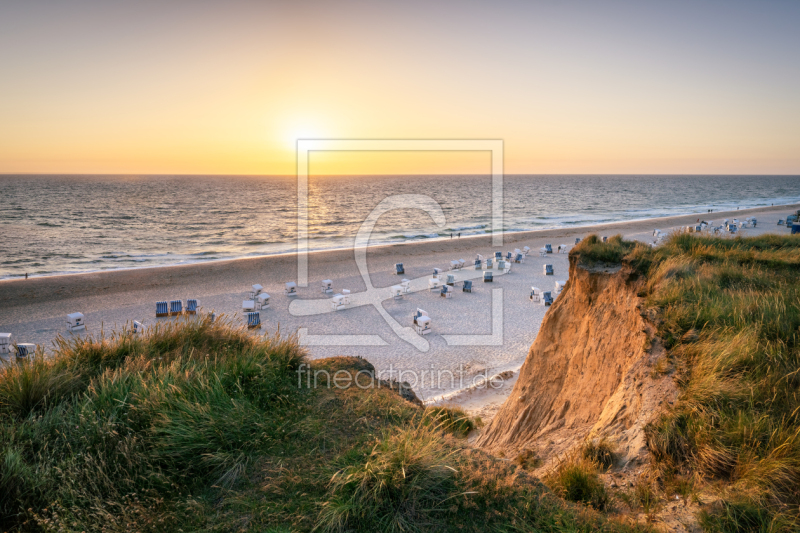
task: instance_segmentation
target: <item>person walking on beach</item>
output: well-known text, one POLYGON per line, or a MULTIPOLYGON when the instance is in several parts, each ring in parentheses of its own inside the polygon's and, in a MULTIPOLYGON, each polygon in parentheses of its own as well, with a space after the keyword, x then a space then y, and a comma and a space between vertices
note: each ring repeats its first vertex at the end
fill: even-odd
POLYGON ((26 281, 28 278, 28 274, 26 271, 25 276, 26 281))
POLYGON ((461 237, 461 233, 459 231, 458 236, 459 239, 461 237))

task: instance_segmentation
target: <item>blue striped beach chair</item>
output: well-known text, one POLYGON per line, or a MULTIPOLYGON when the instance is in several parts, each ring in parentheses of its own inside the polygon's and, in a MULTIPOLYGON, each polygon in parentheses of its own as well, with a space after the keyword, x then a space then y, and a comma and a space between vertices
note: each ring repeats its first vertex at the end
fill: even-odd
POLYGON ((261 325, 260 314, 257 312, 250 312, 246 313, 247 325, 248 329, 260 329, 261 325))
POLYGON ((26 358, 35 354, 36 344, 21 343, 16 345, 16 358, 26 358))
POLYGON ((553 265, 549 264, 545 264, 543 269, 545 275, 553 275, 553 265))
POLYGON ((482 266, 482 262, 481 259, 476 259, 474 263, 475 270, 481 270, 482 266))
POLYGON ((483 276, 483 278, 484 282, 493 282, 493 273, 490 271, 484 271, 483 276))
POLYGON ((401 275, 404 274, 404 268, 403 263, 399 263, 395 264, 395 271, 397 275, 401 275))
POLYGON ((495 259, 500 260, 502 257, 502 253, 501 251, 497 251, 496 253, 495 251, 495 259))
POLYGON ((522 263, 523 261, 523 255, 522 253, 518 253, 516 256, 515 261, 517 263, 522 263))
POLYGON ((174 301, 170 301, 170 316, 174 316, 182 314, 182 301, 180 300, 176 300, 174 301))
POLYGON ((551 254, 553 253, 552 246, 551 244, 545 244, 544 249, 545 247, 545 251, 547 254, 551 254))
POLYGON ((196 299, 187 299, 187 301, 186 310, 187 314, 195 315, 197 313, 198 307, 198 303, 196 299))
POLYGON ((463 292, 472 292, 472 281, 470 280, 465 280, 463 284, 462 291, 463 292))
POLYGON ((160 301, 156 303, 156 317, 162 317, 169 316, 168 303, 165 301, 160 301))
POLYGON ((544 306, 549 306, 553 303, 553 299, 550 291, 544 291, 542 297, 542 302, 544 306))

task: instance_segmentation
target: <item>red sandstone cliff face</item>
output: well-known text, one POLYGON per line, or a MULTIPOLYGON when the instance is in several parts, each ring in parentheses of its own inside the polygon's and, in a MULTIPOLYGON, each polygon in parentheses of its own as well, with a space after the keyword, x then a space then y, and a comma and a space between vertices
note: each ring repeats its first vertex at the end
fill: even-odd
POLYGON ((637 293, 642 280, 628 267, 588 268, 578 265, 578 257, 570 256, 569 283, 547 313, 539 333, 531 348, 512 392, 497 415, 475 443, 494 452, 514 453, 533 447, 546 462, 565 452, 588 436, 607 436, 616 442, 623 462, 646 458, 643 427, 665 402, 674 402, 677 392, 672 378, 659 374, 657 362, 665 353, 657 339, 653 340, 654 328, 642 316, 642 303, 637 293))

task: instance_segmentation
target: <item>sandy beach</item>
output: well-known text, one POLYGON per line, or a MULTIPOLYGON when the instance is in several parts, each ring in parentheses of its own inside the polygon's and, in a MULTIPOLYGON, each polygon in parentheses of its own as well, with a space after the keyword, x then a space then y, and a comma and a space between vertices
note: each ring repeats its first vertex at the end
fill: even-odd
POLYGON ((203 310, 227 315, 236 323, 243 323, 241 306, 253 284, 260 283, 271 296, 270 308, 261 311, 262 328, 252 334, 299 333, 313 358, 341 355, 362 356, 374 364, 382 376, 408 381, 423 401, 459 404, 483 418, 490 418, 502 402, 537 333, 547 308, 528 299, 531 285, 554 292, 556 280, 567 280, 567 255, 555 253, 559 244, 573 245, 576 239, 594 233, 652 242, 652 229, 666 230, 702 219, 720 223, 725 218, 758 217, 758 228, 742 230, 742 235, 757 235, 768 232, 789 233, 776 222, 800 207, 794 205, 726 212, 702 213, 676 217, 586 227, 505 234, 502 247, 492 246, 489 235, 371 247, 367 254, 369 280, 374 289, 368 291, 351 249, 309 253, 309 287, 299 288, 297 298, 284 296, 284 283, 298 278, 295 255, 280 255, 178 266, 43 277, 0 281, 0 332, 12 333, 14 342, 32 342, 49 349, 56 335, 66 335, 66 314, 78 311, 86 315, 87 330, 83 335, 99 335, 137 319, 148 326, 177 318, 155 318, 155 301, 197 298, 203 310), (494 283, 485 283, 472 265, 477 253, 489 258, 497 250, 508 251, 526 246, 532 249, 524 263, 514 264, 507 275, 494 268, 494 283), (454 274, 457 280, 473 279, 473 293, 462 293, 460 283, 450 300, 426 289, 434 267, 448 270, 453 259, 464 259, 468 267, 454 274), (320 281, 331 278, 335 294, 346 288, 353 293, 350 307, 334 312, 329 304, 330 294, 322 294, 320 281), (413 314, 418 307, 427 311, 432 320, 432 333, 424 337, 408 336, 413 314), (415 289, 398 301, 391 298, 389 287, 406 277, 415 289), (495 390, 471 386, 484 378, 504 373, 503 386, 495 390), (554 253, 540 258, 538 251, 546 243, 553 245, 554 253), (405 276, 397 276, 392 269, 397 261, 405 264, 405 276), (553 264, 554 276, 543 275, 543 264, 553 264), (360 337, 327 337, 323 335, 355 335, 360 337))

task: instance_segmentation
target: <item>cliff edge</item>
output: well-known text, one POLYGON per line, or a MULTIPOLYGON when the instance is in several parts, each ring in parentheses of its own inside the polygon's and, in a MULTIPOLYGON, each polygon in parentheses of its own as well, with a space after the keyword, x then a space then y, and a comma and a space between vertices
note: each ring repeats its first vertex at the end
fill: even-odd
POLYGON ((675 402, 678 393, 673 379, 660 371, 665 351, 655 334, 655 328, 645 317, 643 303, 637 294, 645 281, 627 265, 584 265, 578 253, 570 256, 569 279, 565 288, 548 311, 536 339, 531 348, 512 392, 494 419, 476 441, 477 445, 495 453, 513 454, 533 448, 544 461, 544 466, 588 437, 607 437, 616 443, 618 457, 626 464, 635 464, 646 459, 644 427, 663 404, 675 402))

